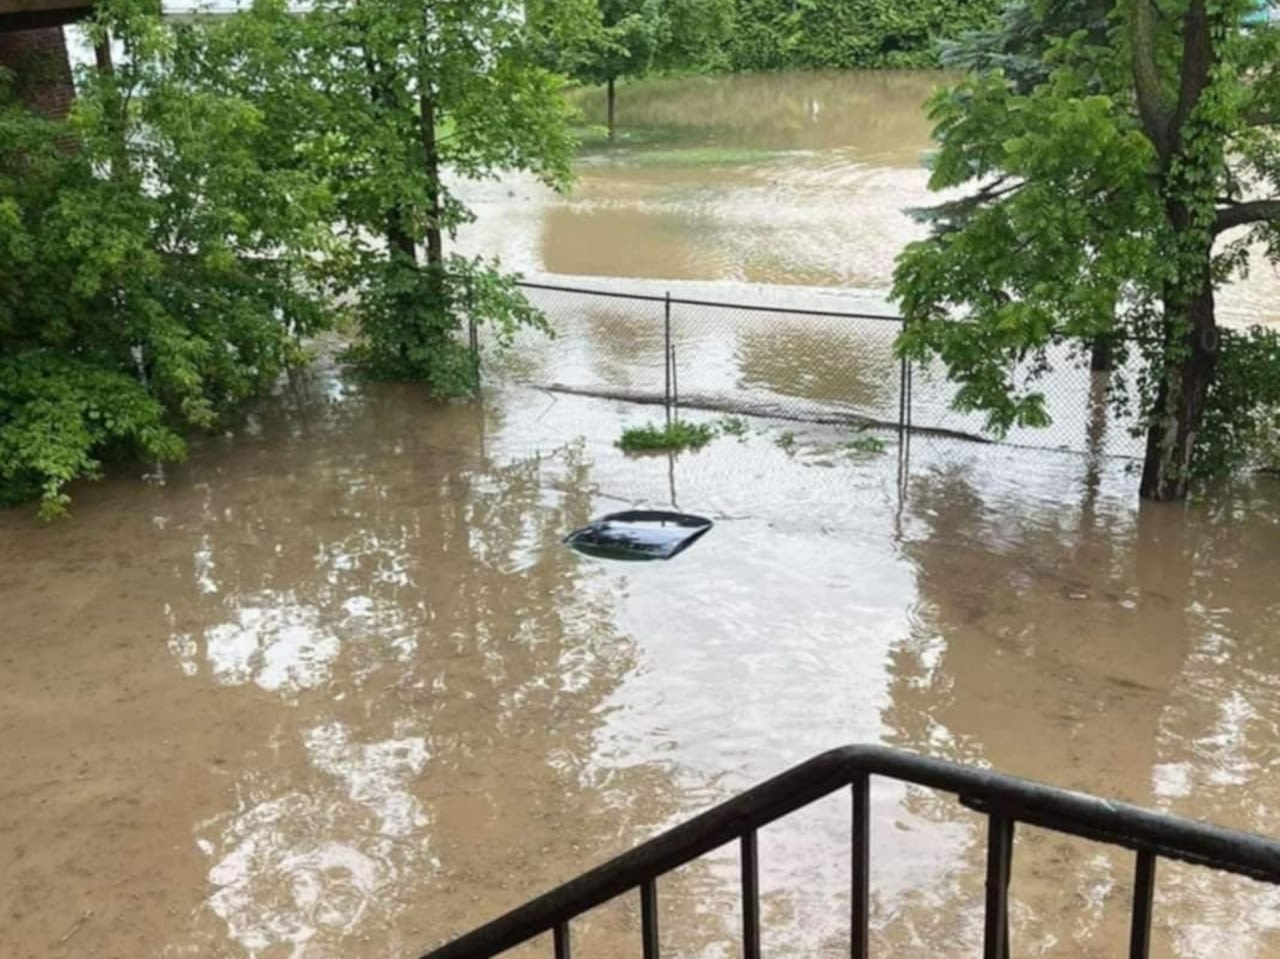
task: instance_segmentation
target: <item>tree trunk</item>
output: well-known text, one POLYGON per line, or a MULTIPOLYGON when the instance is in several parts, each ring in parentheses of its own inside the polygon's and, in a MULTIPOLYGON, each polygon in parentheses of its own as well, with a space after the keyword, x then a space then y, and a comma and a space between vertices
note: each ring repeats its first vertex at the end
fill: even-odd
POLYGON ((109 34, 104 33, 103 37, 94 47, 96 68, 106 87, 107 97, 104 106, 108 128, 113 141, 113 153, 109 173, 112 179, 121 180, 130 172, 130 158, 128 152, 126 105, 116 84, 109 34))
POLYGON ((387 211, 386 218, 386 238, 390 249, 401 254, 406 258, 416 264, 416 247, 412 237, 404 224, 404 217, 401 209, 396 206, 387 211))
POLYGON ((426 246, 429 293, 434 307, 439 310, 447 309, 445 284, 442 218, 443 214, 440 183, 441 161, 436 135, 436 106, 433 94, 427 89, 419 96, 420 118, 420 134, 425 171, 427 175, 426 246))
POLYGON ((1206 257, 1206 270, 1198 290, 1189 297, 1182 292, 1168 292, 1165 297, 1165 324, 1171 335, 1165 349, 1166 356, 1175 351, 1182 356, 1168 365, 1159 386, 1148 435, 1140 490, 1141 498, 1159 501, 1185 500, 1188 489, 1192 453, 1216 367, 1219 337, 1215 322, 1213 285, 1208 273, 1206 257))
MULTIPOLYGON (((416 246, 412 236, 405 225, 404 213, 399 205, 394 205, 386 212, 385 229, 389 255, 394 263, 397 256, 407 260, 410 267, 417 267, 416 246)), ((412 300, 402 293, 396 295, 397 312, 406 313, 413 308, 412 300)), ((408 362, 410 343, 402 338, 397 347, 402 362, 408 362)))
POLYGON ((1088 417, 1086 430, 1085 493, 1081 509, 1083 529, 1093 527, 1097 495, 1106 453, 1106 444, 1108 421, 1109 376, 1095 374, 1091 379, 1088 407, 1088 417))
POLYGON ((428 180, 428 201, 426 215, 426 234, 427 264, 429 269, 442 270, 444 260, 440 179, 441 163, 436 137, 436 114, 434 97, 429 93, 422 93, 420 97, 420 131, 425 170, 428 180))
POLYGON ((614 139, 616 126, 615 121, 615 103, 616 99, 615 82, 615 78, 611 76, 608 79, 606 84, 607 96, 607 122, 608 138, 611 142, 614 139))
MULTIPOLYGON (((393 265, 398 258, 406 260, 409 268, 415 268, 417 264, 416 245, 408 224, 405 211, 400 204, 393 203, 384 214, 384 230, 389 259, 393 265)), ((374 115, 380 115, 384 108, 390 108, 393 101, 392 93, 378 68, 378 63, 366 48, 364 58, 370 84, 369 93, 374 115)), ((397 298, 397 311, 408 314, 413 308, 413 300, 401 293, 397 298)), ((410 344, 402 335, 397 345, 397 351, 402 362, 407 363, 409 359, 410 344)))
MULTIPOLYGON (((416 265, 416 246, 407 225, 404 212, 399 205, 392 205, 385 214, 385 234, 389 253, 393 258, 398 252, 416 265)), ((376 111, 391 104, 392 96, 380 74, 374 58, 366 50, 365 63, 370 80, 370 98, 376 111)))
MULTIPOLYGON (((1201 222, 1193 210, 1197 202, 1213 202, 1213 173, 1223 159, 1225 133, 1195 118, 1202 95, 1209 86, 1217 58, 1212 21, 1222 16, 1220 8, 1211 15, 1208 0, 1190 0, 1182 17, 1182 48, 1176 93, 1163 81, 1156 25, 1160 12, 1149 0, 1130 0, 1128 9, 1135 94, 1143 128, 1159 159, 1159 184, 1169 225, 1181 246, 1212 225, 1201 222), (1187 154, 1187 139, 1198 128, 1200 142, 1187 154), (1204 153, 1216 143, 1217 155, 1204 153)), ((1140 494, 1145 500, 1178 501, 1187 496, 1193 450, 1216 367, 1219 339, 1215 321, 1211 234, 1208 243, 1179 255, 1178 279, 1166 286, 1163 296, 1163 341, 1156 372, 1160 379, 1149 423, 1140 494)))
POLYGON ((1090 368, 1092 372, 1111 372, 1114 362, 1112 343, 1107 336, 1095 336, 1091 343, 1091 363, 1090 368))

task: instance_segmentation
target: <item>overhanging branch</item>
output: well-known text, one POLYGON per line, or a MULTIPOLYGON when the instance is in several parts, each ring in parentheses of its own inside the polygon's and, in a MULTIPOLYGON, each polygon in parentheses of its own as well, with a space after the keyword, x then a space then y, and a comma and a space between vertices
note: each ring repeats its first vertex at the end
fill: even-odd
POLYGON ((1216 214, 1213 228, 1216 235, 1234 227, 1275 220, 1280 221, 1280 197, 1232 204, 1218 209, 1216 214))
POLYGON ((941 234, 953 232, 961 228, 963 220, 970 215, 1017 192, 1025 185, 1023 180, 1013 180, 1008 175, 1004 175, 978 189, 973 193, 954 200, 942 202, 932 207, 911 209, 906 211, 913 219, 933 224, 935 232, 941 234))

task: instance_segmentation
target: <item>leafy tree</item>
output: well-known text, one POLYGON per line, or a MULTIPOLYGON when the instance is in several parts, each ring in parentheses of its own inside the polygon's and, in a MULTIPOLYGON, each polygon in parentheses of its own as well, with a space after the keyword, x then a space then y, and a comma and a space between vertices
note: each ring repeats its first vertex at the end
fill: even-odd
POLYGON ((354 304, 363 334, 357 355, 377 372, 425 380, 442 394, 473 387, 476 368, 456 333, 467 316, 495 321, 503 331, 540 318, 496 265, 447 254, 444 243, 471 215, 449 186, 455 178, 492 176, 509 169, 532 170, 557 187, 568 180, 571 145, 559 79, 534 63, 519 3, 493 0, 468 3, 322 0, 296 15, 280 0, 263 0, 235 15, 166 22, 155 0, 102 0, 89 27, 100 64, 80 77, 80 99, 67 123, 32 116, 18 104, 7 75, 0 83, 0 499, 40 498, 46 515, 65 509, 69 481, 97 473, 104 458, 176 458, 188 430, 215 427, 300 357, 299 339, 329 323, 337 303, 354 304), (126 57, 112 65, 108 32, 124 45, 126 57))
POLYGON ((1240 29, 1247 1, 1185 0, 1157 11, 1148 0, 1125 0, 1111 9, 1107 33, 1076 30, 1053 38, 1044 52, 1045 80, 1022 88, 999 70, 981 70, 936 96, 929 106, 939 143, 930 184, 940 190, 970 185, 970 195, 933 208, 934 236, 906 248, 895 272, 895 291, 908 322, 899 347, 911 358, 939 355, 958 384, 957 406, 987 412, 993 428, 1044 424, 1046 415, 1036 379, 1052 366, 1055 347, 1103 336, 1143 362, 1136 393, 1148 438, 1140 494, 1156 500, 1182 499, 1196 470, 1207 468, 1205 422, 1222 340, 1214 311, 1214 288, 1246 266, 1245 242, 1262 242, 1273 260, 1280 259, 1280 141, 1273 135, 1280 109, 1280 29, 1240 29), (1215 242, 1237 226, 1251 229, 1233 242, 1215 242))
POLYGON ((1030 93, 1034 88, 1050 79, 1053 66, 1045 57, 1057 39, 1083 31, 1090 45, 1105 45, 1110 28, 1108 17, 1114 0, 1047 0, 1039 4, 1026 0, 1013 0, 1002 9, 996 21, 984 29, 967 31, 939 43, 939 60, 944 67, 974 72, 1001 71, 1019 93, 1030 93))
MULTIPOLYGON (((997 24, 988 29, 968 32, 939 44, 939 59, 943 67, 974 72, 1000 70, 1018 93, 1027 94, 1050 79, 1052 66, 1046 55, 1057 38, 1081 32, 1088 42, 1096 45, 1105 44, 1109 28, 1108 16, 1113 0, 1054 0, 1034 6, 1024 0, 1016 0, 1003 9, 997 24)), ((1105 336, 1095 336, 1091 343, 1091 369, 1096 372, 1110 371, 1114 361, 1111 341, 1105 336)), ((1100 77, 1095 76, 1090 89, 1098 90, 1100 77)))
POLYGON ((271 78, 255 101, 282 116, 280 127, 302 142, 306 168, 327 185, 336 208, 334 227, 343 248, 326 262, 335 292, 352 297, 365 336, 355 355, 379 374, 424 380, 441 394, 466 392, 475 386, 471 356, 456 334, 468 315, 494 322, 504 331, 539 317, 495 264, 447 253, 445 242, 474 217, 450 185, 459 178, 490 178, 511 170, 530 170, 554 187, 569 182, 572 145, 560 79, 535 63, 520 4, 506 0, 422 3, 418 0, 318 0, 308 12, 277 20, 289 62, 271 64, 271 78))
POLYGON ((616 128, 616 82, 623 77, 638 78, 654 70, 691 69, 715 69, 725 64, 721 51, 733 21, 733 0, 568 0, 568 4, 553 0, 540 0, 529 5, 530 16, 545 62, 554 69, 583 83, 606 85, 608 136, 613 139, 616 128))
POLYGON ((82 75, 79 100, 67 122, 37 118, 0 90, 0 499, 9 502, 38 496, 45 516, 65 509, 69 481, 96 473, 110 457, 172 459, 182 455, 185 431, 216 426, 246 399, 266 388, 296 355, 296 337, 315 328, 321 317, 310 297, 299 294, 291 278, 305 274, 317 248, 317 210, 325 206, 309 179, 275 163, 260 113, 236 95, 192 86, 175 58, 174 33, 160 18, 158 5, 128 0, 103 0, 89 29, 102 51, 109 28, 125 44, 128 62, 82 75))

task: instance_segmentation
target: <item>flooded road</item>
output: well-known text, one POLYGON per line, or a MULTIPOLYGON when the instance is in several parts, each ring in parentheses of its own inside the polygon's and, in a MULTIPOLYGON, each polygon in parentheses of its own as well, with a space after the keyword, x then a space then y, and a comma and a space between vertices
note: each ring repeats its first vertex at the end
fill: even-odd
MULTIPOLYGON (((79 489, 73 518, 46 526, 19 512, 0 513, 0 766, 0 903, 6 956, 410 956, 792 763, 840 742, 879 741, 1272 834, 1280 833, 1278 607, 1270 584, 1280 529, 1280 488, 1269 480, 1225 492, 1212 507, 1136 510, 1124 471, 1077 458, 929 440, 914 445, 913 480, 900 496, 895 457, 851 453, 842 432, 751 422, 749 433, 677 459, 627 457, 611 445, 623 426, 649 416, 639 407, 516 389, 492 392, 484 406, 434 407, 409 388, 355 386, 332 371, 266 405, 242 431, 201 444, 161 489, 124 476, 79 489), (639 566, 580 558, 558 544, 562 533, 611 508, 674 503, 716 518, 717 528, 677 561, 639 566)), ((983 831, 976 817, 930 794, 883 784, 873 794, 875 941, 901 955, 973 954, 980 937, 983 831)), ((1017 954, 1103 956, 1124 936, 1130 859, 1111 850, 1024 830, 1015 859, 1017 954)), ((835 955, 844 950, 847 812, 842 796, 761 833, 764 909, 771 955, 835 955)), ((1162 955, 1261 957, 1280 949, 1280 899, 1273 890, 1172 866, 1161 872, 1156 919, 1162 955)), ((730 854, 682 870, 661 884, 666 947, 672 955, 730 956, 736 940, 736 863, 730 854)), ((607 909, 582 931, 585 954, 624 955, 634 950, 638 907, 629 901, 607 909)))
MULTIPOLYGON (((661 79, 618 87, 619 144, 611 149, 589 148, 577 168, 578 180, 569 198, 559 198, 533 181, 520 178, 467 186, 462 192, 480 219, 462 235, 466 251, 500 256, 508 266, 529 273, 722 281, 721 299, 740 299, 750 284, 829 286, 875 292, 886 309, 894 261, 903 246, 927 233, 906 211, 938 202, 927 188, 926 158, 933 147, 922 103, 950 76, 930 72, 850 71, 661 79)), ((1256 255, 1250 276, 1222 290, 1217 297, 1220 321, 1231 324, 1280 323, 1280 271, 1256 255)), ((604 97, 597 91, 582 95, 581 106, 588 122, 603 123, 604 97)))
MULTIPOLYGON (((653 409, 493 383, 480 405, 435 406, 413 388, 360 385, 327 366, 262 405, 242 428, 200 442, 158 488, 128 472, 76 490, 73 517, 47 526, 18 510, 0 516, 0 957, 391 958, 415 955, 743 788, 832 745, 876 741, 1280 836, 1280 605, 1273 590, 1280 537, 1280 483, 1266 478, 1220 491, 1204 506, 1138 509, 1125 462, 922 438, 912 443, 910 481, 901 489, 891 434, 884 456, 856 452, 848 432, 759 419, 695 455, 629 458, 612 445, 624 427, 653 419, 653 409), (630 505, 674 505, 715 518, 716 529, 672 563, 613 565, 569 553, 559 537, 594 516, 630 505)), ((527 269, 697 281, 728 292, 778 295, 747 283, 810 284, 804 297, 841 297, 871 311, 881 305, 893 255, 914 228, 899 209, 922 201, 927 127, 914 108, 935 80, 922 75, 739 79, 620 91, 621 122, 658 133, 585 159, 578 193, 557 201, 520 182, 477 187, 481 220, 465 241, 527 269), (716 119, 706 136, 689 132, 692 117, 716 119)), ((873 942, 882 955, 975 955, 981 935, 983 823, 953 802, 881 782, 873 792, 873 942)), ((848 369, 839 359, 889 341, 881 326, 858 336, 829 324, 730 325, 724 316, 680 345, 703 360, 685 387, 712 391, 725 377, 754 396, 893 407, 892 369, 848 369)), ((1014 954, 1089 957, 1118 954, 1126 933, 1131 860, 1118 852, 1025 828, 1014 853, 1014 954)), ((847 955, 848 810, 842 796, 761 832, 766 950, 777 956, 847 955)), ((1162 866, 1157 891, 1155 956, 1257 959, 1280 952, 1280 893, 1197 869, 1162 866)), ((731 853, 680 870, 660 884, 665 954, 724 958, 737 953, 737 862, 731 853)), ((654 375, 654 328, 583 314, 558 342, 514 355, 512 366, 590 372, 639 388, 654 375)), ((638 954, 638 902, 610 904, 574 934, 581 955, 638 954)), ((1231 302, 1270 302, 1274 289, 1258 285, 1231 302)))

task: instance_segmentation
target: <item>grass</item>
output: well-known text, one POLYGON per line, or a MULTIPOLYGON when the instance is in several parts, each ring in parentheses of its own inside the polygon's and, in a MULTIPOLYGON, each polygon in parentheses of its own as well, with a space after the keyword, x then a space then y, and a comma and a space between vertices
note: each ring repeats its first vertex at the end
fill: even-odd
POLYGON ((878 437, 870 434, 864 434, 844 444, 845 449, 852 453, 870 455, 876 455, 884 452, 886 445, 884 441, 878 437))
POLYGON ((709 424, 692 422, 677 419, 668 424, 658 426, 651 424, 626 429, 616 444, 620 449, 629 452, 676 451, 688 449, 699 449, 709 443, 715 436, 715 429, 709 424))
POLYGON ((579 142, 579 151, 592 153, 608 151, 614 149, 636 148, 663 142, 670 142, 679 136, 675 132, 660 128, 618 128, 615 132, 615 139, 609 140, 606 126, 593 124, 571 127, 570 132, 579 142))
MULTIPOLYGON (((694 423, 677 418, 668 425, 649 424, 626 429, 615 445, 624 451, 636 453, 693 449, 700 449, 718 436, 731 436, 745 442, 751 431, 747 420, 740 416, 726 415, 710 423, 694 423)), ((828 458, 814 461, 812 465, 831 466, 836 465, 829 457, 841 453, 853 457, 868 457, 882 454, 886 448, 886 441, 869 432, 860 432, 851 439, 837 444, 820 447, 815 451, 828 454, 828 458)), ((797 434, 787 429, 774 438, 774 444, 789 456, 794 456, 801 447, 797 434)))
POLYGON ((639 150, 626 154, 627 165, 638 167, 717 167, 746 165, 763 162, 775 156, 771 151, 747 148, 704 146, 698 147, 639 150))

